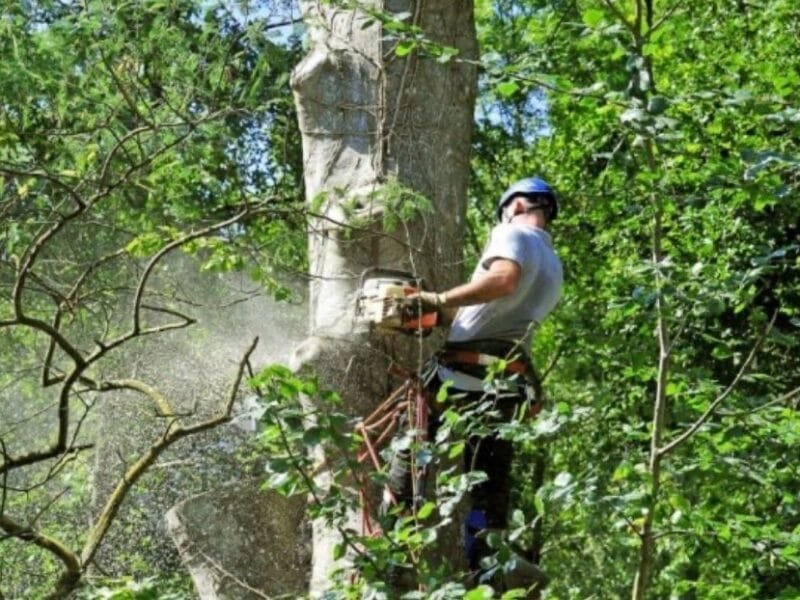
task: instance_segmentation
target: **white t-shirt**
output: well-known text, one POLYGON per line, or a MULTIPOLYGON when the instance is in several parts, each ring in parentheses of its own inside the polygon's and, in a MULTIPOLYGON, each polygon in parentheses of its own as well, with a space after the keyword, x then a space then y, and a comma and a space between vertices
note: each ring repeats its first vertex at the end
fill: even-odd
POLYGON ((490 240, 473 275, 472 281, 485 275, 492 260, 500 258, 512 260, 521 266, 521 278, 513 293, 488 303, 463 307, 457 312, 449 334, 448 341, 455 342, 483 339, 497 339, 515 342, 522 341, 522 348, 525 352, 529 348, 533 328, 553 310, 561 296, 563 280, 562 264, 553 249, 549 233, 533 226, 516 224, 499 224, 492 230, 490 240))

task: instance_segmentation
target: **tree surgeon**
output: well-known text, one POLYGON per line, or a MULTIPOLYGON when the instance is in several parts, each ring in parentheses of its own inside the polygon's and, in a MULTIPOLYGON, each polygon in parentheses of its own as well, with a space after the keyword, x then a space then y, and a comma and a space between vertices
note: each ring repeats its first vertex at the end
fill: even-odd
MULTIPOLYGON (((438 311, 443 323, 452 323, 446 344, 431 363, 429 390, 436 391, 444 381, 454 382, 450 390, 460 394, 458 406, 471 406, 488 397, 493 399, 494 423, 509 420, 534 398, 535 377, 529 353, 534 328, 552 311, 560 299, 563 279, 561 263, 553 248, 548 226, 557 215, 558 203, 554 190, 541 179, 534 177, 514 183, 498 200, 496 214, 498 223, 492 230, 489 242, 470 281, 441 293, 422 291, 410 297, 413 310, 438 311), (491 386, 484 380, 487 366, 501 359, 508 360, 504 375, 491 386)), ((466 470, 482 470, 489 478, 472 489, 466 526, 465 549, 471 570, 478 573, 481 559, 491 553, 480 530, 503 529, 507 524, 510 490, 510 470, 513 453, 511 442, 490 435, 469 438, 465 451, 466 470)), ((410 506, 416 502, 408 453, 397 453, 390 466, 390 495, 402 506, 410 506)), ((428 437, 433 440, 438 423, 435 414, 431 416, 428 437)))

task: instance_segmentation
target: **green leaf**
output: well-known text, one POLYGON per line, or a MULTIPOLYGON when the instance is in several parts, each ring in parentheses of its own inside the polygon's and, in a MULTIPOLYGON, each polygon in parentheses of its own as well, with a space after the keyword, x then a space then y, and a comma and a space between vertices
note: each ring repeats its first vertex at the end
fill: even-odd
POLYGON ((444 64, 449 62, 455 57, 459 54, 459 50, 456 48, 444 46, 438 51, 436 60, 440 63, 444 64))
POLYGON ((493 588, 487 585, 481 585, 467 592, 463 597, 464 600, 488 600, 494 598, 494 592, 493 588))
POLYGON ((594 8, 590 8, 583 12, 582 19, 585 24, 590 27, 595 27, 604 19, 605 15, 604 11, 594 8))
POLYGON ((417 44, 413 41, 409 40, 402 40, 397 43, 394 51, 397 57, 404 57, 410 54, 415 48, 417 44))
POLYGON ((513 96, 520 88, 519 84, 516 81, 510 80, 508 81, 504 81, 498 84, 496 87, 497 92, 503 97, 507 98, 513 96))
POLYGON ((450 446, 448 452, 448 458, 453 459, 463 454, 465 447, 465 443, 462 441, 454 443, 450 446))
POLYGON ((333 556, 334 560, 340 560, 345 556, 346 552, 346 543, 341 542, 334 545, 333 552, 333 556))
POLYGON ((434 502, 428 501, 420 507, 420 508, 417 512, 417 519, 423 520, 430 516, 436 509, 436 503, 434 502))

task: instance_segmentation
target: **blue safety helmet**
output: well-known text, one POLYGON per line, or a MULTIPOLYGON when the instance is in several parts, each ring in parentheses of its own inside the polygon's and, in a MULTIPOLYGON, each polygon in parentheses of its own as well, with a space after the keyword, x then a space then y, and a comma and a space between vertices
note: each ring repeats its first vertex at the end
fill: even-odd
POLYGON ((496 215, 499 223, 502 219, 503 208, 517 195, 524 196, 533 202, 544 201, 550 209, 548 217, 548 220, 554 220, 558 213, 558 200, 555 191, 543 180, 537 177, 531 177, 519 181, 511 185, 503 194, 497 204, 496 215))

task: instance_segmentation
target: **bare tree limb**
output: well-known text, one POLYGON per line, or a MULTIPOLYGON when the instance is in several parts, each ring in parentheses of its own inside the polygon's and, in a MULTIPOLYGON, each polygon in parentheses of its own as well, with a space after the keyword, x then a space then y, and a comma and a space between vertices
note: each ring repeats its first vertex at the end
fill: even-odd
POLYGON ((723 417, 740 417, 756 413, 788 402, 796 398, 800 398, 800 387, 798 387, 770 401, 751 409, 738 411, 717 411, 717 414, 723 417))
MULTIPOLYGON (((0 527, 11 536, 24 541, 30 542, 52 554, 64 564, 65 570, 58 583, 57 590, 69 585, 73 587, 79 581, 82 574, 82 568, 79 556, 72 551, 61 541, 43 534, 28 527, 20 524, 5 514, 0 514, 0 527)), ((61 597, 54 594, 52 597, 61 597)))
POLYGON ((166 307, 155 306, 155 305, 142 304, 142 308, 150 311, 155 312, 166 314, 177 317, 181 319, 188 324, 193 324, 197 320, 184 314, 177 310, 166 307))
POLYGON ((77 277, 72 286, 65 296, 65 302, 69 304, 75 304, 78 293, 80 288, 89 276, 103 265, 125 254, 125 248, 121 248, 101 257, 89 264, 83 272, 77 277))
POLYGON ((88 364, 82 360, 82 364, 78 365, 65 377, 59 393, 58 404, 58 424, 57 439, 49 448, 42 450, 36 450, 17 457, 6 456, 0 467, 0 474, 13 469, 50 459, 75 449, 68 445, 68 441, 70 418, 70 398, 73 386, 81 377, 88 364))
POLYGON ((7 488, 10 491, 22 493, 26 494, 45 485, 68 464, 76 459, 79 453, 94 448, 95 444, 82 444, 73 446, 64 453, 59 456, 57 461, 38 482, 21 487, 8 485, 7 488))
MULTIPOLYGON (((201 229, 191 232, 167 244, 149 260, 139 280, 134 296, 132 311, 132 318, 133 322, 131 330, 114 340, 105 344, 86 359, 90 363, 94 362, 109 350, 120 345, 142 333, 141 318, 141 313, 145 289, 151 275, 157 264, 170 252, 194 240, 205 236, 236 223, 252 212, 247 205, 243 210, 230 218, 201 229)), ((164 328, 153 328, 150 332, 164 331, 164 328)))
MULTIPOLYGON (((55 337, 48 336, 48 347, 43 360, 42 364, 41 381, 42 387, 46 388, 63 380, 63 376, 51 376, 53 360, 55 355, 56 343, 55 337)), ((54 331, 59 331, 62 317, 62 311, 57 309, 53 318, 52 327, 54 331)))
POLYGON ((664 456, 675 450, 679 446, 694 435, 714 414, 716 410, 730 395, 736 388, 745 374, 749 369, 771 330, 777 318, 778 312, 777 309, 773 314, 767 326, 753 346, 747 358, 742 365, 734 378, 728 386, 711 404, 708 408, 689 428, 676 438, 664 446, 660 447, 658 450, 658 456, 664 456))
POLYGON ((22 301, 22 297, 26 282, 31 272, 35 261, 47 242, 60 232, 69 222, 75 219, 87 209, 85 203, 66 215, 62 216, 54 223, 39 234, 29 246, 21 262, 12 291, 12 300, 15 318, 7 321, 0 321, 0 328, 6 326, 21 325, 36 329, 51 337, 64 352, 68 354, 79 368, 85 365, 84 356, 56 329, 46 322, 25 315, 22 301))
MULTIPOLYGON (((648 467, 650 477, 649 492, 650 499, 639 530, 641 542, 637 568, 634 578, 632 592, 632 600, 644 600, 653 567, 656 544, 653 531, 661 483, 661 471, 662 457, 658 451, 664 431, 667 407, 667 388, 671 363, 671 355, 672 345, 668 323, 668 305, 664 296, 664 276, 658 266, 662 264, 664 257, 663 239, 664 233, 664 209, 662 196, 651 187, 649 194, 653 212, 652 241, 652 264, 656 267, 653 272, 656 294, 655 308, 658 345, 657 372, 650 440, 650 449, 648 467)), ((648 172, 655 173, 657 168, 652 140, 648 140, 644 146, 648 172)))
MULTIPOLYGON (((5 513, 5 507, 7 499, 8 472, 2 472, 2 486, 0 489, 0 517, 5 513)), ((8 461, 8 457, 5 442, 1 437, 0 440, 0 451, 3 457, 3 465, 8 461)))
POLYGON ((136 391, 145 395, 152 401, 157 410, 158 416, 165 417, 175 416, 168 400, 156 388, 136 379, 119 379, 96 383, 89 381, 89 385, 93 386, 94 391, 101 392, 116 390, 129 390, 136 391))
POLYGON ((92 526, 80 555, 84 567, 91 563, 122 503, 133 486, 166 449, 180 439, 215 427, 231 420, 233 406, 245 372, 245 366, 248 362, 258 343, 258 338, 255 338, 240 361, 236 375, 230 389, 229 395, 223 410, 215 417, 189 427, 181 427, 177 419, 171 420, 161 438, 152 445, 138 460, 128 467, 110 495, 105 505, 92 526))
POLYGON ((60 455, 67 455, 79 452, 93 448, 94 444, 81 444, 73 446, 61 446, 56 444, 47 450, 31 452, 17 457, 5 456, 5 461, 0 466, 0 475, 4 475, 8 472, 17 468, 58 457, 60 455))
MULTIPOLYGON (((59 331, 64 308, 70 308, 76 304, 79 290, 85 280, 96 270, 104 264, 124 254, 125 249, 119 249, 106 255, 91 263, 78 277, 73 283, 72 287, 66 294, 56 310, 52 326, 53 330, 59 331)), ((52 366, 56 344, 56 340, 51 336, 49 340, 48 349, 45 356, 42 367, 42 386, 46 387, 63 381, 64 377, 60 376, 53 377, 51 374, 52 366)))
POLYGON ((250 209, 246 207, 242 211, 230 218, 220 222, 187 234, 167 244, 149 260, 139 280, 133 302, 133 328, 131 332, 133 335, 138 334, 141 328, 141 311, 144 298, 144 291, 151 274, 161 259, 174 250, 192 241, 229 226, 240 221, 249 214, 250 209))

